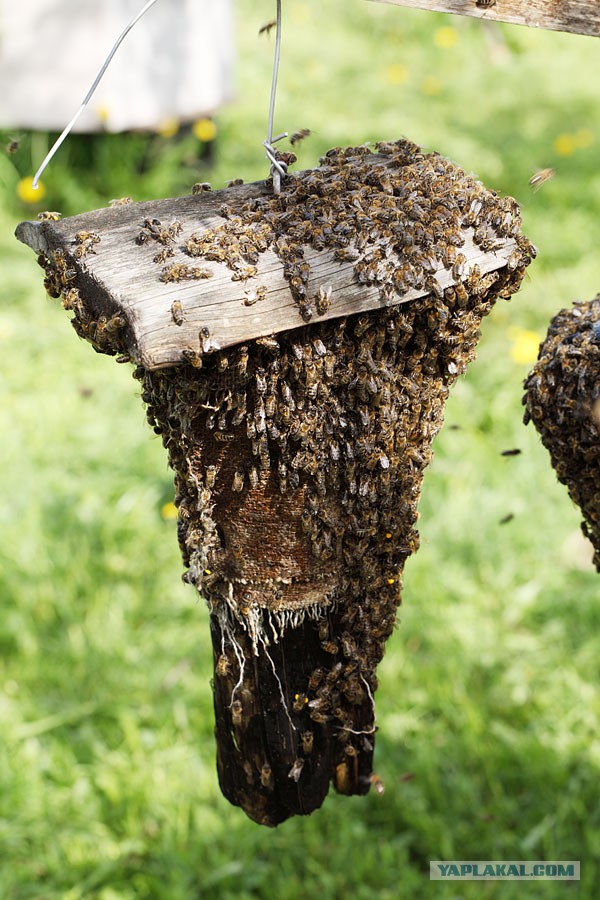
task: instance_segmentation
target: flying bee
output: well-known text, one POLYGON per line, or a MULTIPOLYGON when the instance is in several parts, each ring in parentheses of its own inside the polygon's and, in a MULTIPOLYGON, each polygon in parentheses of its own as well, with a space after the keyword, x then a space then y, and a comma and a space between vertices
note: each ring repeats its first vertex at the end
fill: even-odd
POLYGON ((126 197, 115 199, 109 200, 109 206, 112 207, 127 205, 131 204, 133 201, 130 196, 124 196, 126 197))
POLYGON ((171 315, 173 320, 177 326, 181 326, 183 324, 185 317, 182 304, 180 300, 174 300, 171 306, 171 315))
POLYGON ((263 25, 258 32, 259 35, 264 34, 269 34, 272 29, 277 25, 276 20, 271 20, 263 25))
POLYGON ((555 174, 555 170, 551 168, 545 168, 536 172, 529 180, 529 184, 536 193, 541 187, 541 186, 553 178, 555 174))
POLYGON ((303 140, 311 134, 311 129, 304 128, 292 134, 289 139, 290 140, 290 144, 295 145, 303 140))

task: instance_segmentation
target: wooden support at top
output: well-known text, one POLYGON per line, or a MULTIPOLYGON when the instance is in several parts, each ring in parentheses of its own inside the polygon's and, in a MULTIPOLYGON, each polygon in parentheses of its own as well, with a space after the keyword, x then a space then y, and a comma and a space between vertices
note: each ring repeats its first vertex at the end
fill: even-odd
POLYGON ((498 21, 544 29, 584 34, 592 36, 600 36, 600 3, 596 0, 372 0, 372 2, 385 2, 408 7, 440 12, 465 15, 492 21, 498 21))
POLYGON ((490 277, 488 273, 522 265, 518 210, 511 198, 498 198, 452 163, 409 142, 377 144, 378 154, 364 147, 330 151, 319 169, 288 175, 280 195, 274 197, 270 183, 262 182, 213 192, 208 190, 186 197, 115 206, 64 219, 20 223, 16 236, 39 253, 48 291, 74 312, 77 331, 105 352, 118 352, 151 370, 189 361, 199 364, 202 354, 306 324, 410 301, 431 294, 442 297, 445 290, 469 278, 490 277), (111 338, 119 330, 121 340, 111 348, 111 338))

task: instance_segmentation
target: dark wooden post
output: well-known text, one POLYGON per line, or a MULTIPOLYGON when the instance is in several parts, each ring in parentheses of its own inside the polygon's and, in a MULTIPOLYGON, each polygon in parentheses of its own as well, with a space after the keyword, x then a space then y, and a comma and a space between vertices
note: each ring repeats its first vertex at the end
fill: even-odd
POLYGON ((20 224, 17 236, 39 252, 48 290, 74 312, 74 328, 97 349, 134 362, 151 425, 162 437, 175 473, 179 538, 188 580, 205 596, 211 612, 218 771, 223 793, 259 823, 273 825, 294 814, 308 814, 322 803, 331 781, 342 794, 365 794, 371 786, 375 725, 376 670, 395 620, 404 561, 418 547, 417 506, 422 479, 450 386, 474 356, 482 317, 517 290, 534 249, 521 234, 517 203, 487 190, 453 164, 406 141, 329 151, 319 169, 289 176, 279 197, 264 183, 182 198, 102 210, 65 220, 20 224))

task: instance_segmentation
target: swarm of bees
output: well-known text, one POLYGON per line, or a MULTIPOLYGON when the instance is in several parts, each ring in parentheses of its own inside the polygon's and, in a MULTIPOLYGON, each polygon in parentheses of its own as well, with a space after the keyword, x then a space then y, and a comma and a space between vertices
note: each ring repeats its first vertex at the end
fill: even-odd
POLYGON ((551 321, 546 338, 540 348, 538 361, 525 382, 525 422, 533 421, 550 456, 559 481, 567 486, 570 497, 581 508, 584 518, 582 529, 595 548, 594 563, 600 573, 600 381, 600 294, 590 301, 575 303, 571 308, 562 310, 551 321))
MULTIPOLYGON (((159 371, 135 368, 150 425, 161 436, 175 474, 178 535, 188 580, 207 599, 215 657, 214 686, 219 780, 225 796, 259 823, 271 825, 321 806, 331 783, 343 794, 366 794, 373 785, 376 671, 395 621, 405 560, 418 548, 417 507, 424 470, 432 457, 431 443, 442 425, 444 404, 451 385, 474 357, 481 321, 497 301, 516 292, 535 251, 521 233, 516 202, 488 191, 453 164, 406 141, 379 143, 377 158, 365 147, 330 150, 319 169, 290 177, 280 195, 254 197, 235 207, 223 203, 220 226, 191 235, 184 243, 187 256, 224 262, 241 279, 269 247, 278 255, 306 322, 329 308, 332 290, 324 283, 310 296, 304 247, 326 248, 352 264, 358 283, 380 285, 384 302, 379 310, 313 323, 222 350, 204 328, 196 346, 182 350, 181 365, 159 371), (515 239, 514 259, 502 270, 484 276, 461 255, 465 227, 474 228, 481 241, 515 239), (442 290, 433 275, 438 267, 456 268, 458 284, 442 290), (431 288, 428 295, 401 306, 394 302, 416 283, 431 288)), ((98 328, 74 299, 75 319, 84 321, 78 328, 97 346, 98 328)), ((110 332, 105 322, 101 333, 113 339, 112 351, 125 355, 122 327, 110 332)), ((142 231, 150 241, 163 226, 151 220, 142 231)), ((170 317, 179 325, 184 311, 174 300, 170 317)), ((60 294, 74 285, 53 275, 60 294)), ((250 303, 260 300, 258 290, 245 296, 250 303)), ((190 274, 177 268, 177 280, 190 274)))
MULTIPOLYGON (((311 267, 304 254, 307 247, 330 251, 338 261, 352 263, 356 280, 361 284, 378 286, 385 304, 394 304, 410 289, 427 289, 440 301, 444 297, 435 275, 440 268, 452 269, 453 277, 462 282, 455 287, 460 302, 472 288, 485 291, 498 276, 494 273, 484 276, 474 267, 467 272, 467 259, 459 250, 465 242, 464 228, 472 228, 474 242, 486 253, 498 249, 506 238, 514 238, 518 244, 509 263, 510 269, 523 268, 535 251, 518 231, 518 208, 512 199, 493 196, 461 170, 436 154, 426 154, 409 141, 383 142, 376 145, 377 155, 365 147, 330 150, 321 160, 321 168, 289 176, 282 195, 253 197, 235 208, 223 203, 219 210, 224 223, 193 234, 184 242, 184 254, 225 263, 232 272, 232 281, 253 278, 261 254, 270 249, 279 257, 293 296, 306 323, 329 309, 330 299, 320 286, 315 295, 309 292, 311 267)), ((291 137, 297 141, 310 132, 306 129, 291 137)))

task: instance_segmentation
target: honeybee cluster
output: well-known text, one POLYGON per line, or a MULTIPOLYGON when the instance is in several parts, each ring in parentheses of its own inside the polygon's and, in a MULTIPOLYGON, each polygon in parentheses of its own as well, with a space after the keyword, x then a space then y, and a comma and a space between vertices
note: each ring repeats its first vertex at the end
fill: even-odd
MULTIPOLYGON (((136 367, 150 425, 161 436, 175 474, 178 534, 186 571, 185 577, 208 601, 215 658, 214 688, 219 779, 225 795, 258 822, 273 825, 293 814, 310 812, 321 804, 332 781, 340 793, 366 793, 377 780, 372 771, 376 669, 394 625, 404 562, 418 547, 417 506, 433 438, 441 427, 448 389, 475 354, 481 320, 498 300, 517 291, 534 249, 521 234, 517 204, 488 191, 450 162, 403 141, 377 145, 377 158, 365 148, 333 149, 318 170, 287 178, 281 195, 250 199, 237 208, 223 205, 221 226, 193 234, 182 243, 188 256, 227 263, 235 279, 253 276, 261 253, 275 249, 306 322, 328 310, 332 287, 322 283, 311 296, 305 248, 327 249, 352 266, 358 283, 379 286, 385 303, 373 312, 319 322, 221 350, 206 327, 199 332, 197 350, 183 350, 181 365, 157 371, 136 367), (502 270, 483 276, 461 253, 467 227, 483 249, 513 237, 516 249, 502 270), (442 291, 434 274, 439 267, 451 268, 456 283, 442 291), (422 287, 430 293, 403 305, 395 305, 411 287, 422 287)), ((47 287, 74 310, 77 331, 107 352, 124 354, 126 330, 101 328, 74 291, 68 259, 46 255, 47 287)), ((181 325, 184 315, 181 301, 171 302, 171 320, 181 325)), ((144 225, 145 242, 164 226, 151 220, 144 225)), ((262 286, 247 291, 247 303, 259 302, 262 286)), ((178 235, 172 233, 162 246, 169 250, 178 235)))
MULTIPOLYGON (((452 163, 433 153, 425 153, 411 141, 379 142, 374 155, 368 147, 334 148, 322 158, 320 168, 288 176, 285 191, 275 196, 254 197, 235 209, 224 203, 219 211, 225 223, 191 235, 184 245, 188 255, 226 263, 233 272, 233 279, 245 280, 255 275, 259 255, 270 248, 280 259, 292 293, 306 322, 322 311, 321 295, 309 295, 310 264, 305 258, 306 247, 332 251, 338 260, 352 262, 357 282, 367 285, 377 285, 385 302, 392 305, 411 289, 426 289, 442 300, 442 290, 434 274, 441 268, 451 269, 457 279, 466 275, 466 260, 460 249, 465 242, 464 228, 474 228, 474 242, 485 251, 496 250, 507 237, 521 242, 509 264, 522 267, 533 248, 519 233, 518 207, 512 198, 501 198, 487 190, 452 163)), ((467 291, 476 286, 485 291, 496 275, 483 276, 473 272, 474 285, 456 286, 463 303, 467 291)))
POLYGON ((38 255, 38 263, 45 271, 44 286, 50 297, 60 300, 67 311, 74 313, 71 323, 79 336, 89 341, 98 352, 116 356, 119 362, 130 362, 126 337, 126 319, 117 308, 110 315, 95 314, 82 295, 80 288, 76 287, 77 272, 74 266, 74 259, 80 260, 82 255, 77 251, 84 248, 88 253, 99 240, 99 236, 89 233, 79 232, 76 236, 76 244, 72 259, 61 247, 38 255))
POLYGON ((447 290, 441 299, 431 295, 403 306, 308 326, 204 357, 202 368, 190 366, 154 372, 138 370, 150 423, 163 440, 175 470, 180 540, 187 577, 208 600, 213 631, 219 770, 223 792, 256 820, 270 825, 294 813, 310 811, 322 802, 326 787, 312 794, 311 765, 314 753, 341 793, 365 793, 371 784, 374 723, 375 670, 394 625, 404 561, 418 547, 417 508, 423 472, 431 457, 431 442, 441 426, 448 389, 474 356, 481 320, 499 297, 507 298, 519 287, 526 254, 518 267, 504 271, 483 289, 447 290), (297 670, 278 675, 272 689, 280 718, 276 738, 255 669, 272 654, 292 641, 303 646, 297 670), (283 795, 286 779, 291 779, 302 801, 283 795), (243 775, 233 786, 235 765, 243 775))
POLYGON ((525 424, 532 420, 550 456, 559 481, 567 486, 570 497, 580 508, 584 516, 581 529, 595 547, 594 564, 600 573, 600 293, 593 300, 575 303, 571 308, 562 310, 552 319, 546 338, 540 348, 538 361, 525 382, 525 424))

